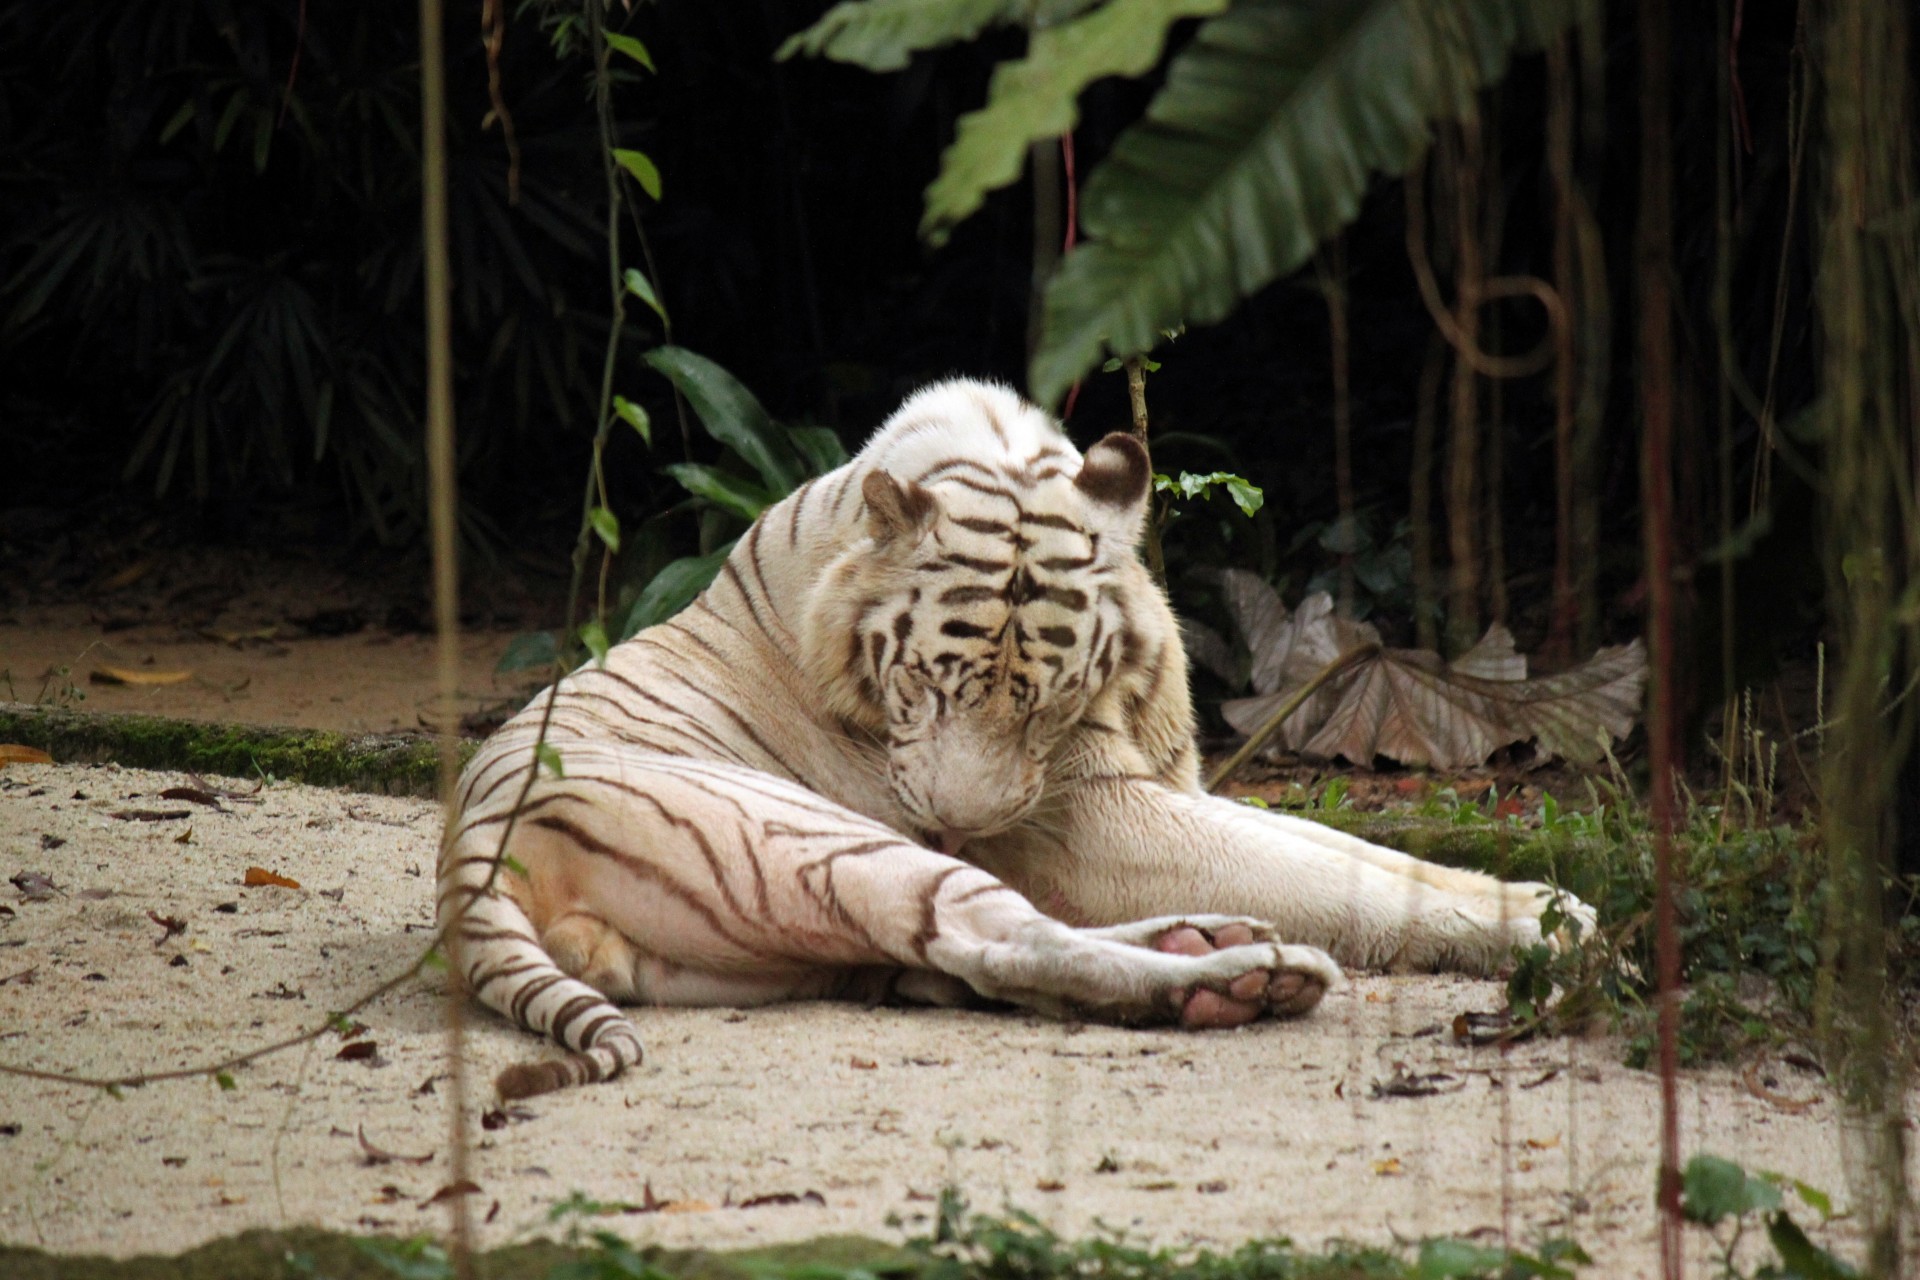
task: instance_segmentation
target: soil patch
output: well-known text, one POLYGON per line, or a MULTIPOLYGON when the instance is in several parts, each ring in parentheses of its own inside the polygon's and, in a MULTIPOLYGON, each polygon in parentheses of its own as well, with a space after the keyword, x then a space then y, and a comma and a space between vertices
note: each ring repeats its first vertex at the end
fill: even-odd
MULTIPOLYGON (((1527 1243, 1540 1234, 1575 1236, 1611 1275, 1652 1273, 1656 1080, 1619 1065, 1619 1045, 1601 1038, 1498 1049, 1456 1046, 1446 1030, 1456 1014, 1499 1005, 1496 982, 1360 976, 1304 1021, 1202 1035, 1060 1024, 1021 1015, 803 1004, 759 1010, 640 1010, 649 1061, 621 1080, 490 1113, 478 1086, 469 1128, 483 1244, 542 1229, 547 1208, 574 1191, 629 1208, 603 1221, 636 1241, 723 1248, 834 1234, 924 1230, 939 1188, 953 1184, 981 1208, 1019 1205, 1066 1233, 1107 1225, 1144 1240, 1228 1247, 1253 1235, 1374 1240, 1442 1234, 1527 1243)), ((317 1024, 411 962, 427 941, 438 814, 433 803, 280 784, 214 805, 162 797, 187 777, 108 766, 9 766, 0 777, 0 1009, 0 1063, 98 1077, 197 1066, 317 1024), (252 867, 299 883, 246 885, 252 867)), ((0 1239, 65 1252, 172 1252, 251 1227, 315 1224, 358 1232, 409 1234, 443 1225, 434 1196, 448 1185, 445 1006, 441 975, 431 970, 354 1015, 365 1026, 233 1071, 230 1091, 206 1076, 109 1093, 50 1081, 0 1076, 0 1239)), ((1782 1063, 1690 1073, 1682 1080, 1683 1144, 1796 1177, 1848 1200, 1835 1105, 1822 1081, 1782 1063)), ((475 1081, 549 1049, 477 1010, 463 1052, 475 1081)))

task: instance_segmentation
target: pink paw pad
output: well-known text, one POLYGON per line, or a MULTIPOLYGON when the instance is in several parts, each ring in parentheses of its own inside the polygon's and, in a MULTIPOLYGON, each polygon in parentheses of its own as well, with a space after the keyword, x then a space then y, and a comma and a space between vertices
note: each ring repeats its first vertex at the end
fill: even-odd
MULTIPOLYGON (((1201 989, 1189 992, 1181 1003, 1180 1024, 1187 1029, 1209 1029, 1237 1027, 1253 1021, 1268 1010, 1270 980, 1266 972, 1251 972, 1236 978, 1224 993, 1201 989)), ((1196 927, 1184 926, 1170 930, 1156 941, 1155 947, 1164 953, 1192 956, 1204 956, 1220 949, 1250 944, 1256 939, 1248 926, 1235 924, 1222 927, 1211 936, 1196 927)))

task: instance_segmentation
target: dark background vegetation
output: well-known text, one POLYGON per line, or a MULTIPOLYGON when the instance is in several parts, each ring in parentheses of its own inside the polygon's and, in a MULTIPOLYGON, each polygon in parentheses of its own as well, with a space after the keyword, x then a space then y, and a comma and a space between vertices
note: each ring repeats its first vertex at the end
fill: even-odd
MULTIPOLYGON (((0 404, 9 444, 0 497, 13 555, 65 519, 113 529, 157 508, 173 536, 242 543, 284 538, 425 564, 416 36, 410 20, 376 7, 277 0, 22 0, 0 14, 0 404)), ((613 98, 623 144, 647 150, 664 174, 663 199, 641 213, 673 340, 729 368, 781 419, 833 425, 851 448, 916 384, 953 372, 1023 382, 1033 281, 1030 184, 1001 190, 939 250, 915 237, 922 195, 959 115, 980 105, 994 60, 1022 48, 1013 32, 921 56, 897 75, 771 54, 827 7, 822 0, 665 1, 614 16, 652 49, 657 76, 626 64, 613 98)), ((1782 656, 1807 659, 1819 634, 1821 585, 1810 476, 1818 443, 1786 439, 1761 502, 1753 501, 1760 431, 1750 404, 1719 409, 1729 370, 1790 425, 1815 392, 1806 179, 1795 166, 1790 114, 1805 92, 1795 4, 1676 6, 1672 20, 1682 704, 1699 724, 1724 693, 1770 677, 1782 656), (1720 574, 1734 571, 1737 645, 1721 643, 1720 574), (1730 254, 1726 317, 1713 314, 1717 254, 1730 254)), ((593 427, 607 318, 603 179, 577 8, 543 0, 510 11, 499 69, 520 152, 517 201, 509 197, 509 154, 490 110, 479 6, 453 6, 449 22, 457 413, 468 564, 492 571, 513 547, 570 548, 593 427)), ((1203 564, 1238 563, 1280 577, 1289 600, 1339 565, 1328 305, 1311 269, 1259 293, 1227 321, 1163 346, 1149 389, 1160 470, 1240 471, 1267 490, 1267 508, 1249 522, 1221 498, 1187 506, 1169 529, 1177 598, 1204 614, 1203 564)), ((1350 299, 1353 503, 1366 544, 1363 609, 1396 641, 1434 635, 1446 557, 1447 378, 1429 385, 1439 444, 1426 472, 1413 456, 1423 370, 1442 351, 1408 264, 1405 184, 1380 180, 1340 247, 1350 299), (1415 626, 1423 533, 1427 533, 1427 628, 1415 626), (1409 525, 1416 484, 1431 494, 1425 529, 1409 525)), ((1639 95, 1632 9, 1617 5, 1578 36, 1585 66, 1575 163, 1604 248, 1610 356, 1598 373, 1601 446, 1581 486, 1600 522, 1579 626, 1555 636, 1557 660, 1642 630, 1632 295, 1639 95)), ((1498 465, 1481 476, 1477 626, 1504 617, 1526 651, 1548 640, 1555 521, 1553 380, 1482 381, 1473 428, 1498 465)), ((1477 184, 1486 272, 1553 276, 1545 59, 1531 54, 1484 100, 1477 184)), ((607 455, 613 506, 630 531, 624 590, 700 537, 690 515, 659 517, 686 497, 657 467, 717 450, 697 429, 684 441, 669 386, 638 357, 665 336, 647 310, 631 306, 615 387, 652 411, 654 450, 620 430, 607 455)), ((1083 101, 1076 171, 1082 179, 1149 96, 1152 82, 1099 84, 1083 101)), ((1123 376, 1092 374, 1068 423, 1083 443, 1127 421, 1123 376)), ((1519 353, 1543 338, 1539 308, 1524 300, 1481 309, 1489 347, 1519 353)), ((1450 297, 1450 244, 1429 233, 1439 278, 1450 297)), ((642 260, 630 225, 622 256, 642 260)))

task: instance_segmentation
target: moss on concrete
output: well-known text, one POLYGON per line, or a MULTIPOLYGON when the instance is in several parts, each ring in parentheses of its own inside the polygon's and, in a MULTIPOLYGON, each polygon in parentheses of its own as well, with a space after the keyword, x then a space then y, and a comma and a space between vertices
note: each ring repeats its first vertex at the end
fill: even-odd
MULTIPOLYGON (((85 713, 60 708, 0 703, 0 741, 44 749, 60 763, 112 762, 132 767, 180 770, 242 778, 264 775, 320 786, 337 786, 365 792, 430 797, 436 792, 438 753, 434 741, 418 734, 362 735, 170 719, 156 716, 85 713)), ((474 744, 461 744, 463 764, 474 744)))
MULTIPOLYGON (((95 1256, 63 1256, 0 1244, 0 1275, 10 1280, 295 1280, 302 1276, 321 1276, 333 1280, 393 1280, 394 1273, 356 1245, 355 1237, 311 1227, 286 1230, 255 1230, 215 1240, 178 1255, 113 1259, 95 1256)), ((640 1249, 641 1256, 665 1274, 680 1280, 763 1280, 769 1272, 782 1273, 810 1267, 866 1270, 878 1276, 896 1276, 920 1269, 924 1259, 901 1248, 862 1237, 832 1236, 763 1249, 714 1252, 640 1249)), ((593 1252, 538 1240, 487 1252, 476 1257, 476 1274, 489 1280, 544 1280, 557 1264, 593 1257, 593 1252)))

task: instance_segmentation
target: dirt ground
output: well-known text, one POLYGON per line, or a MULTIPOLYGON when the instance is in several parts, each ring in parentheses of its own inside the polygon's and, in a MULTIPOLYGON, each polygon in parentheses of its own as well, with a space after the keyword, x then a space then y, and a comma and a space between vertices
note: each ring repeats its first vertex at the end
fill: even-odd
MULTIPOLYGON (((1019 1206, 1066 1232, 1108 1225, 1143 1241, 1229 1246, 1253 1236, 1384 1241, 1442 1234, 1527 1244, 1545 1234, 1578 1238, 1609 1276, 1653 1273, 1657 1084, 1604 1039, 1499 1049, 1457 1047, 1446 1030, 1457 1013, 1498 1007, 1499 985, 1466 979, 1357 977, 1305 1022, 1195 1035, 1057 1024, 1021 1015, 804 1004, 767 1010, 641 1010, 649 1062, 620 1081, 495 1112, 485 1084, 502 1066, 549 1051, 491 1014, 473 1009, 464 1051, 473 1081, 471 1201, 487 1244, 543 1229, 547 1208, 574 1192, 629 1208, 599 1222, 643 1242, 724 1247, 849 1231, 884 1236, 921 1227, 941 1186, 956 1185, 982 1210, 1019 1206), (1394 1079, 1423 1078, 1424 1096, 1392 1096, 1394 1079)), ((189 777, 100 766, 14 765, 0 771, 0 965, 0 1065, 98 1077, 195 1067, 316 1025, 413 961, 429 936, 435 805, 274 783, 248 796, 166 798, 189 777), (243 885, 250 867, 297 881, 299 888, 243 885)), ((442 1227, 449 1169, 448 1048, 442 975, 429 969, 354 1015, 367 1029, 346 1041, 337 1033, 233 1071, 230 1091, 203 1075, 121 1092, 0 1075, 0 1240, 75 1252, 173 1251, 251 1226, 305 1223, 400 1235, 442 1227)), ((0 663, 21 702, 83 687, 87 707, 361 731, 420 725, 432 685, 430 638, 372 617, 342 635, 287 619, 325 617, 322 587, 256 593, 241 580, 200 620, 160 605, 22 604, 0 619, 0 663), (192 673, 175 685, 91 684, 95 665, 192 673)), ((1843 1214, 1851 1203, 1840 1116, 1824 1081, 1772 1059, 1683 1077, 1683 1143, 1826 1188, 1843 1214)), ((520 697, 490 674, 512 631, 503 626, 464 640, 467 712, 520 697)), ((1815 1237, 1851 1243, 1845 1219, 1815 1237)))

